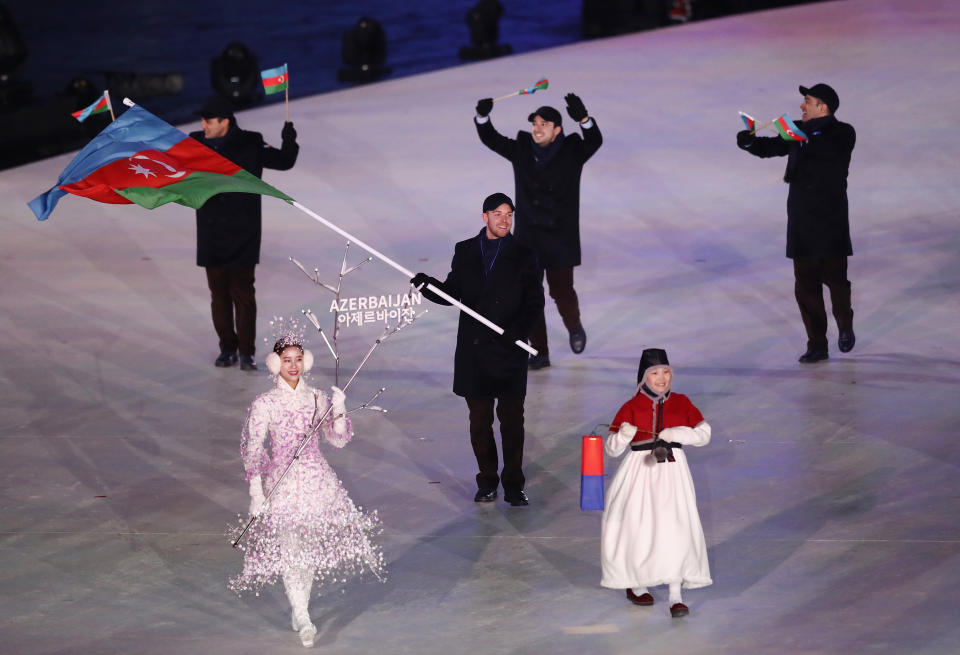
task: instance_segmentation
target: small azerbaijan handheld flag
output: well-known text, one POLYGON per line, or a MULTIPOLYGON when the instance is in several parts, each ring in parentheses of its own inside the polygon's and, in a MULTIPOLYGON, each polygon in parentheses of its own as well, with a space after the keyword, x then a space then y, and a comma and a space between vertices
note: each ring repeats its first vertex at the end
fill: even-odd
POLYGON ((110 107, 108 101, 107 93, 106 91, 94 102, 85 108, 72 113, 72 116, 80 122, 82 122, 91 115, 110 111, 110 107))
POLYGON ((549 82, 547 78, 542 78, 534 84, 527 88, 519 91, 519 95, 530 94, 534 93, 539 90, 547 90, 549 82))
POLYGON ((240 192, 274 196, 289 202, 294 200, 139 106, 133 106, 110 124, 85 146, 61 173, 55 186, 28 203, 39 220, 47 219, 60 199, 69 193, 106 203, 121 204, 137 204, 150 210, 170 201, 197 209, 214 195, 227 192, 240 192))
POLYGON ((787 114, 783 114, 773 123, 782 138, 787 141, 804 142, 809 140, 806 134, 792 122, 787 114))
POLYGON ((261 76, 265 91, 267 95, 287 90, 289 85, 289 78, 287 64, 283 64, 282 66, 261 71, 261 76))
POLYGON ((756 120, 751 116, 741 111, 738 112, 746 127, 750 132, 755 132, 756 120))

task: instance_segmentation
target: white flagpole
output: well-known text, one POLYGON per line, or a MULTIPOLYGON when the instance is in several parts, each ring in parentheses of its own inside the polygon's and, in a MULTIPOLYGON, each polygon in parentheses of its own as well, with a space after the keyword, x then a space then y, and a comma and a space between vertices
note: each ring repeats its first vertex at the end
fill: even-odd
MULTIPOLYGON (((344 230, 294 200, 292 205, 303 212, 357 245, 406 276, 408 280, 414 276, 412 272, 344 230)), ((450 296, 432 284, 427 284, 426 287, 431 291, 480 322, 498 334, 503 334, 505 330, 450 296)), ((537 351, 523 341, 517 340, 515 344, 533 355, 537 355, 537 351)))
POLYGON ((111 118, 111 122, 115 120, 116 118, 112 105, 109 94, 109 90, 105 90, 103 95, 106 99, 107 104, 111 118))

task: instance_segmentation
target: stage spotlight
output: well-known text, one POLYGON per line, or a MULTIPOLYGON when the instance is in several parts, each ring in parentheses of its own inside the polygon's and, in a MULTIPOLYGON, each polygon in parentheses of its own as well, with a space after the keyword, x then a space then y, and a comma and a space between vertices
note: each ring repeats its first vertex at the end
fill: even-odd
POLYGON ((28 52, 17 27, 4 4, 0 4, 0 110, 8 111, 24 105, 30 100, 32 93, 32 87, 29 82, 19 79, 15 71, 27 59, 28 52))
POLYGON ((363 16, 352 29, 343 35, 342 54, 344 67, 339 70, 338 77, 340 81, 363 82, 373 81, 391 72, 391 68, 384 65, 386 58, 386 38, 384 30, 380 22, 373 18, 363 16))
POLYGON ((602 37, 661 27, 670 24, 670 11, 674 4, 673 0, 582 0, 581 13, 581 21, 582 35, 586 38, 602 37))
POLYGON ((467 60, 479 60, 497 57, 512 53, 512 47, 507 44, 499 44, 499 21, 504 9, 499 0, 481 0, 469 10, 466 16, 466 22, 470 31, 471 45, 460 47, 459 58, 467 60))
POLYGON ((0 4, 0 73, 11 73, 23 63, 27 56, 28 52, 17 27, 4 4, 0 4))
POLYGON ((233 42, 228 45, 222 53, 211 61, 211 86, 219 94, 230 99, 233 104, 238 107, 250 105, 260 97, 262 87, 258 62, 256 57, 247 46, 238 42, 233 42))

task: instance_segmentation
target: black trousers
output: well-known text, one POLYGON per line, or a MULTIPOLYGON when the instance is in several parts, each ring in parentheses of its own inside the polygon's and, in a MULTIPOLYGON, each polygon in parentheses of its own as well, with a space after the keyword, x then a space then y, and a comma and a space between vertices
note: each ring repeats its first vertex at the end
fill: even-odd
POLYGON ((847 256, 833 258, 819 259, 794 259, 795 287, 795 295, 808 338, 807 348, 827 350, 827 321, 822 288, 825 284, 830 291, 832 307, 832 311, 840 331, 852 330, 853 320, 853 312, 851 304, 851 285, 847 277, 847 256))
MULTIPOLYGON (((580 314, 577 294, 573 286, 574 282, 573 267, 546 269, 545 274, 550 296, 556 303, 559 313, 568 332, 578 328, 580 324, 580 314)), ((535 349, 541 354, 549 354, 545 315, 542 311, 539 319, 535 324, 529 336, 531 345, 535 349)))
POLYGON ((495 490, 501 481, 505 492, 518 491, 524 489, 525 479, 522 470, 524 435, 524 396, 498 398, 472 397, 465 398, 469 410, 470 432, 471 443, 479 468, 476 478, 478 489, 495 490), (498 476, 498 454, 493 430, 494 408, 495 400, 497 417, 500 423, 501 440, 503 451, 503 465, 502 474, 498 476))
POLYGON ((207 280, 211 295, 211 311, 214 327, 218 336, 220 350, 230 352, 238 351, 242 355, 254 356, 255 350, 256 315, 255 282, 254 268, 206 267, 207 280))

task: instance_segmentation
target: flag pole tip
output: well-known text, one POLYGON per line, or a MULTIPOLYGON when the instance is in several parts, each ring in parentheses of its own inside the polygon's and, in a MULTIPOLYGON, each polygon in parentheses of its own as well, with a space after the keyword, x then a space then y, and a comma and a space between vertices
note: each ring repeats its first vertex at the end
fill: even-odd
POLYGON ((123 104, 129 107, 133 107, 137 104, 129 98, 128 97, 124 97, 123 102, 123 104))

